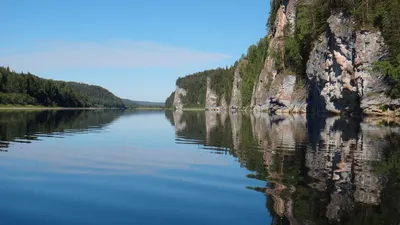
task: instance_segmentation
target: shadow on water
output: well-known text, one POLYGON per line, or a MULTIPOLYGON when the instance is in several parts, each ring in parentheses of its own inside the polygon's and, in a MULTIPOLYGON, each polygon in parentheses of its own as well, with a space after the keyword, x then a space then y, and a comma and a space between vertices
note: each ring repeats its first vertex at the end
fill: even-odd
POLYGON ((400 224, 400 128, 394 120, 379 118, 357 118, 298 116, 271 116, 264 114, 234 114, 211 112, 176 112, 166 111, 165 116, 175 128, 177 144, 195 144, 214 153, 230 154, 236 157, 241 166, 251 171, 247 178, 265 181, 265 187, 247 187, 249 189, 261 192, 266 195, 266 207, 273 220, 271 224, 400 224))
POLYGON ((0 151, 6 152, 8 147, 12 142, 27 143, 34 141, 40 141, 42 137, 62 138, 66 136, 78 133, 86 133, 101 132, 108 125, 122 116, 141 113, 136 111, 112 110, 61 110, 57 111, 0 111, 0 151))

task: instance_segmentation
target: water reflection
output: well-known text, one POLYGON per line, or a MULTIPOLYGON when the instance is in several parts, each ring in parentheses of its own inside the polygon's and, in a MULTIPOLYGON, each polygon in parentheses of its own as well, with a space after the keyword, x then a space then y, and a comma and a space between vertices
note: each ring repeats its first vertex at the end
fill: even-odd
POLYGON ((125 115, 129 115, 133 113, 139 113, 134 111, 112 110, 62 110, 58 111, 0 111, 0 151, 6 152, 10 144, 14 142, 25 143, 29 143, 32 141, 39 141, 42 137, 61 138, 78 133, 90 133, 103 131, 105 127, 118 118, 125 115))
POLYGON ((265 187, 248 187, 249 189, 264 193, 266 197, 266 206, 272 217, 272 224, 400 224, 400 130, 395 120, 384 118, 355 118, 299 116, 272 116, 265 114, 232 114, 212 112, 166 112, 166 116, 175 127, 177 144, 196 144, 205 149, 212 149, 216 152, 228 153, 236 157, 240 165, 252 172, 246 177, 265 181, 265 187))

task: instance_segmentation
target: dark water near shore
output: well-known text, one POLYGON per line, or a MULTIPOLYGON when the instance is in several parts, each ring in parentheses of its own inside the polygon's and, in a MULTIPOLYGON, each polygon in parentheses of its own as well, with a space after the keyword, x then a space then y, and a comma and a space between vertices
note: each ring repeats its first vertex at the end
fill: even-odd
POLYGON ((400 224, 400 129, 396 122, 382 118, 326 118, 320 117, 251 115, 208 112, 143 112, 111 110, 107 111, 84 111, 0 112, 0 224, 183 224, 386 224, 400 224))

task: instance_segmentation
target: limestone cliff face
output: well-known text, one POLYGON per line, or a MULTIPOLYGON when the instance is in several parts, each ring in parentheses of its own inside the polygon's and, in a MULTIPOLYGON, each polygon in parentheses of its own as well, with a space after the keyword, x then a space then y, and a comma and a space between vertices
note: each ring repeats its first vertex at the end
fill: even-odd
POLYGON ((388 55, 388 50, 380 31, 356 30, 356 23, 353 18, 342 12, 334 13, 328 20, 328 29, 314 42, 307 65, 306 70, 308 82, 303 86, 296 86, 297 80, 296 74, 290 75, 284 75, 279 73, 276 68, 276 61, 284 51, 284 35, 293 35, 296 19, 297 1, 288 0, 278 10, 274 26, 270 31, 270 39, 268 55, 253 92, 252 106, 255 111, 266 111, 274 113, 301 113, 305 112, 312 113, 342 113, 391 114, 400 115, 400 111, 382 111, 386 108, 400 108, 400 99, 392 99, 385 94, 393 88, 393 81, 373 71, 374 63, 384 59, 388 55), (284 33, 284 27, 289 26, 288 33, 284 33))
POLYGON ((288 0, 286 5, 282 5, 278 10, 275 22, 274 28, 270 30, 270 38, 268 54, 256 85, 253 91, 253 97, 251 106, 253 107, 254 111, 266 111, 274 113, 287 113, 292 112, 301 113, 306 111, 305 97, 301 98, 301 96, 305 96, 305 93, 296 91, 297 97, 294 96, 296 86, 296 78, 295 74, 289 75, 278 74, 275 60, 278 60, 272 55, 283 54, 284 44, 285 27, 288 26, 289 33, 286 35, 293 35, 294 31, 298 0, 288 0))
POLYGON ((221 98, 219 98, 216 92, 216 91, 211 88, 211 82, 212 82, 210 77, 207 77, 207 82, 206 97, 206 101, 205 106, 206 110, 220 111, 224 111, 228 109, 228 104, 225 97, 225 94, 223 94, 221 98))
MULTIPOLYGON (((262 69, 255 83, 254 83, 250 107, 254 112, 285 113, 309 113, 388 114, 400 116, 400 99, 392 99, 386 95, 394 87, 394 81, 381 75, 373 70, 375 63, 385 59, 388 55, 388 48, 380 31, 362 30, 356 30, 356 21, 346 13, 336 12, 329 17, 326 30, 312 43, 304 77, 302 74, 287 73, 277 60, 284 60, 285 46, 285 35, 294 35, 295 29, 298 0, 285 0, 278 9, 275 20, 269 31, 269 43, 267 55, 262 69)), ((231 96, 218 96, 218 90, 211 90, 211 79, 207 77, 207 86, 205 106, 206 110, 222 111, 226 110, 235 111, 242 110, 242 91, 244 78, 241 73, 240 65, 248 61, 241 59, 234 72, 231 96)), ((188 90, 177 87, 173 105, 177 109, 183 109, 182 99, 188 90)), ((307 0, 300 4, 310 4, 314 0, 307 0)))
POLYGON ((239 66, 237 66, 236 70, 235 68, 234 77, 232 88, 232 94, 230 103, 229 108, 232 111, 236 111, 241 109, 242 105, 242 95, 241 91, 242 87, 242 77, 240 71, 240 64, 245 63, 246 63, 244 59, 243 61, 239 62, 239 66))
POLYGON ((264 111, 268 110, 269 106, 269 97, 274 94, 270 92, 271 83, 274 81, 277 74, 277 71, 275 67, 275 61, 271 55, 271 52, 281 52, 283 46, 283 42, 284 28, 287 23, 286 15, 285 15, 283 6, 281 6, 278 11, 277 14, 274 29, 271 30, 272 34, 270 34, 269 52, 264 64, 264 66, 259 76, 259 78, 255 86, 253 93, 252 107, 253 107, 255 111, 264 111))
POLYGON ((322 34, 312 50, 307 65, 307 75, 310 86, 310 90, 308 102, 308 109, 310 112, 357 113, 384 113, 380 108, 385 105, 400 105, 399 99, 393 100, 384 94, 391 88, 387 81, 373 70, 373 64, 382 59, 387 55, 387 48, 380 32, 366 31, 356 31, 354 19, 343 13, 338 13, 331 16, 328 20, 328 30, 322 34))
POLYGON ((183 96, 184 98, 187 94, 187 91, 185 89, 181 88, 178 86, 176 86, 175 94, 173 104, 174 109, 178 110, 182 110, 184 106, 183 101, 183 96))
POLYGON ((205 106, 206 110, 213 110, 217 108, 218 106, 218 97, 216 93, 211 87, 211 78, 209 77, 207 77, 207 81, 206 98, 206 102, 205 106))

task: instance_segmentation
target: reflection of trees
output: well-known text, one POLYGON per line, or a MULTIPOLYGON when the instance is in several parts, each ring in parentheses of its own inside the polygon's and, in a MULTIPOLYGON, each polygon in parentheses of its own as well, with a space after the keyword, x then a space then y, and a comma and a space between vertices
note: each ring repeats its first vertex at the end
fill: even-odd
POLYGON ((267 181, 266 187, 247 187, 251 189, 265 193, 267 197, 266 205, 271 214, 273 220, 272 224, 399 224, 400 220, 400 129, 383 125, 394 124, 370 118, 362 119, 329 118, 292 116, 269 116, 265 114, 248 115, 236 113, 230 114, 226 122, 220 114, 207 115, 201 112, 190 115, 182 115, 182 119, 186 124, 186 130, 177 133, 182 139, 196 139, 203 144, 204 148, 215 147, 228 149, 230 154, 236 157, 242 166, 253 172, 247 177, 267 181), (202 117, 202 121, 197 120, 202 117))
POLYGON ((9 142, 27 142, 38 139, 38 137, 47 135, 68 133, 87 132, 92 132, 101 129, 122 115, 129 113, 121 110, 62 110, 60 111, 6 111, 0 112, 0 149, 8 148, 9 142))

